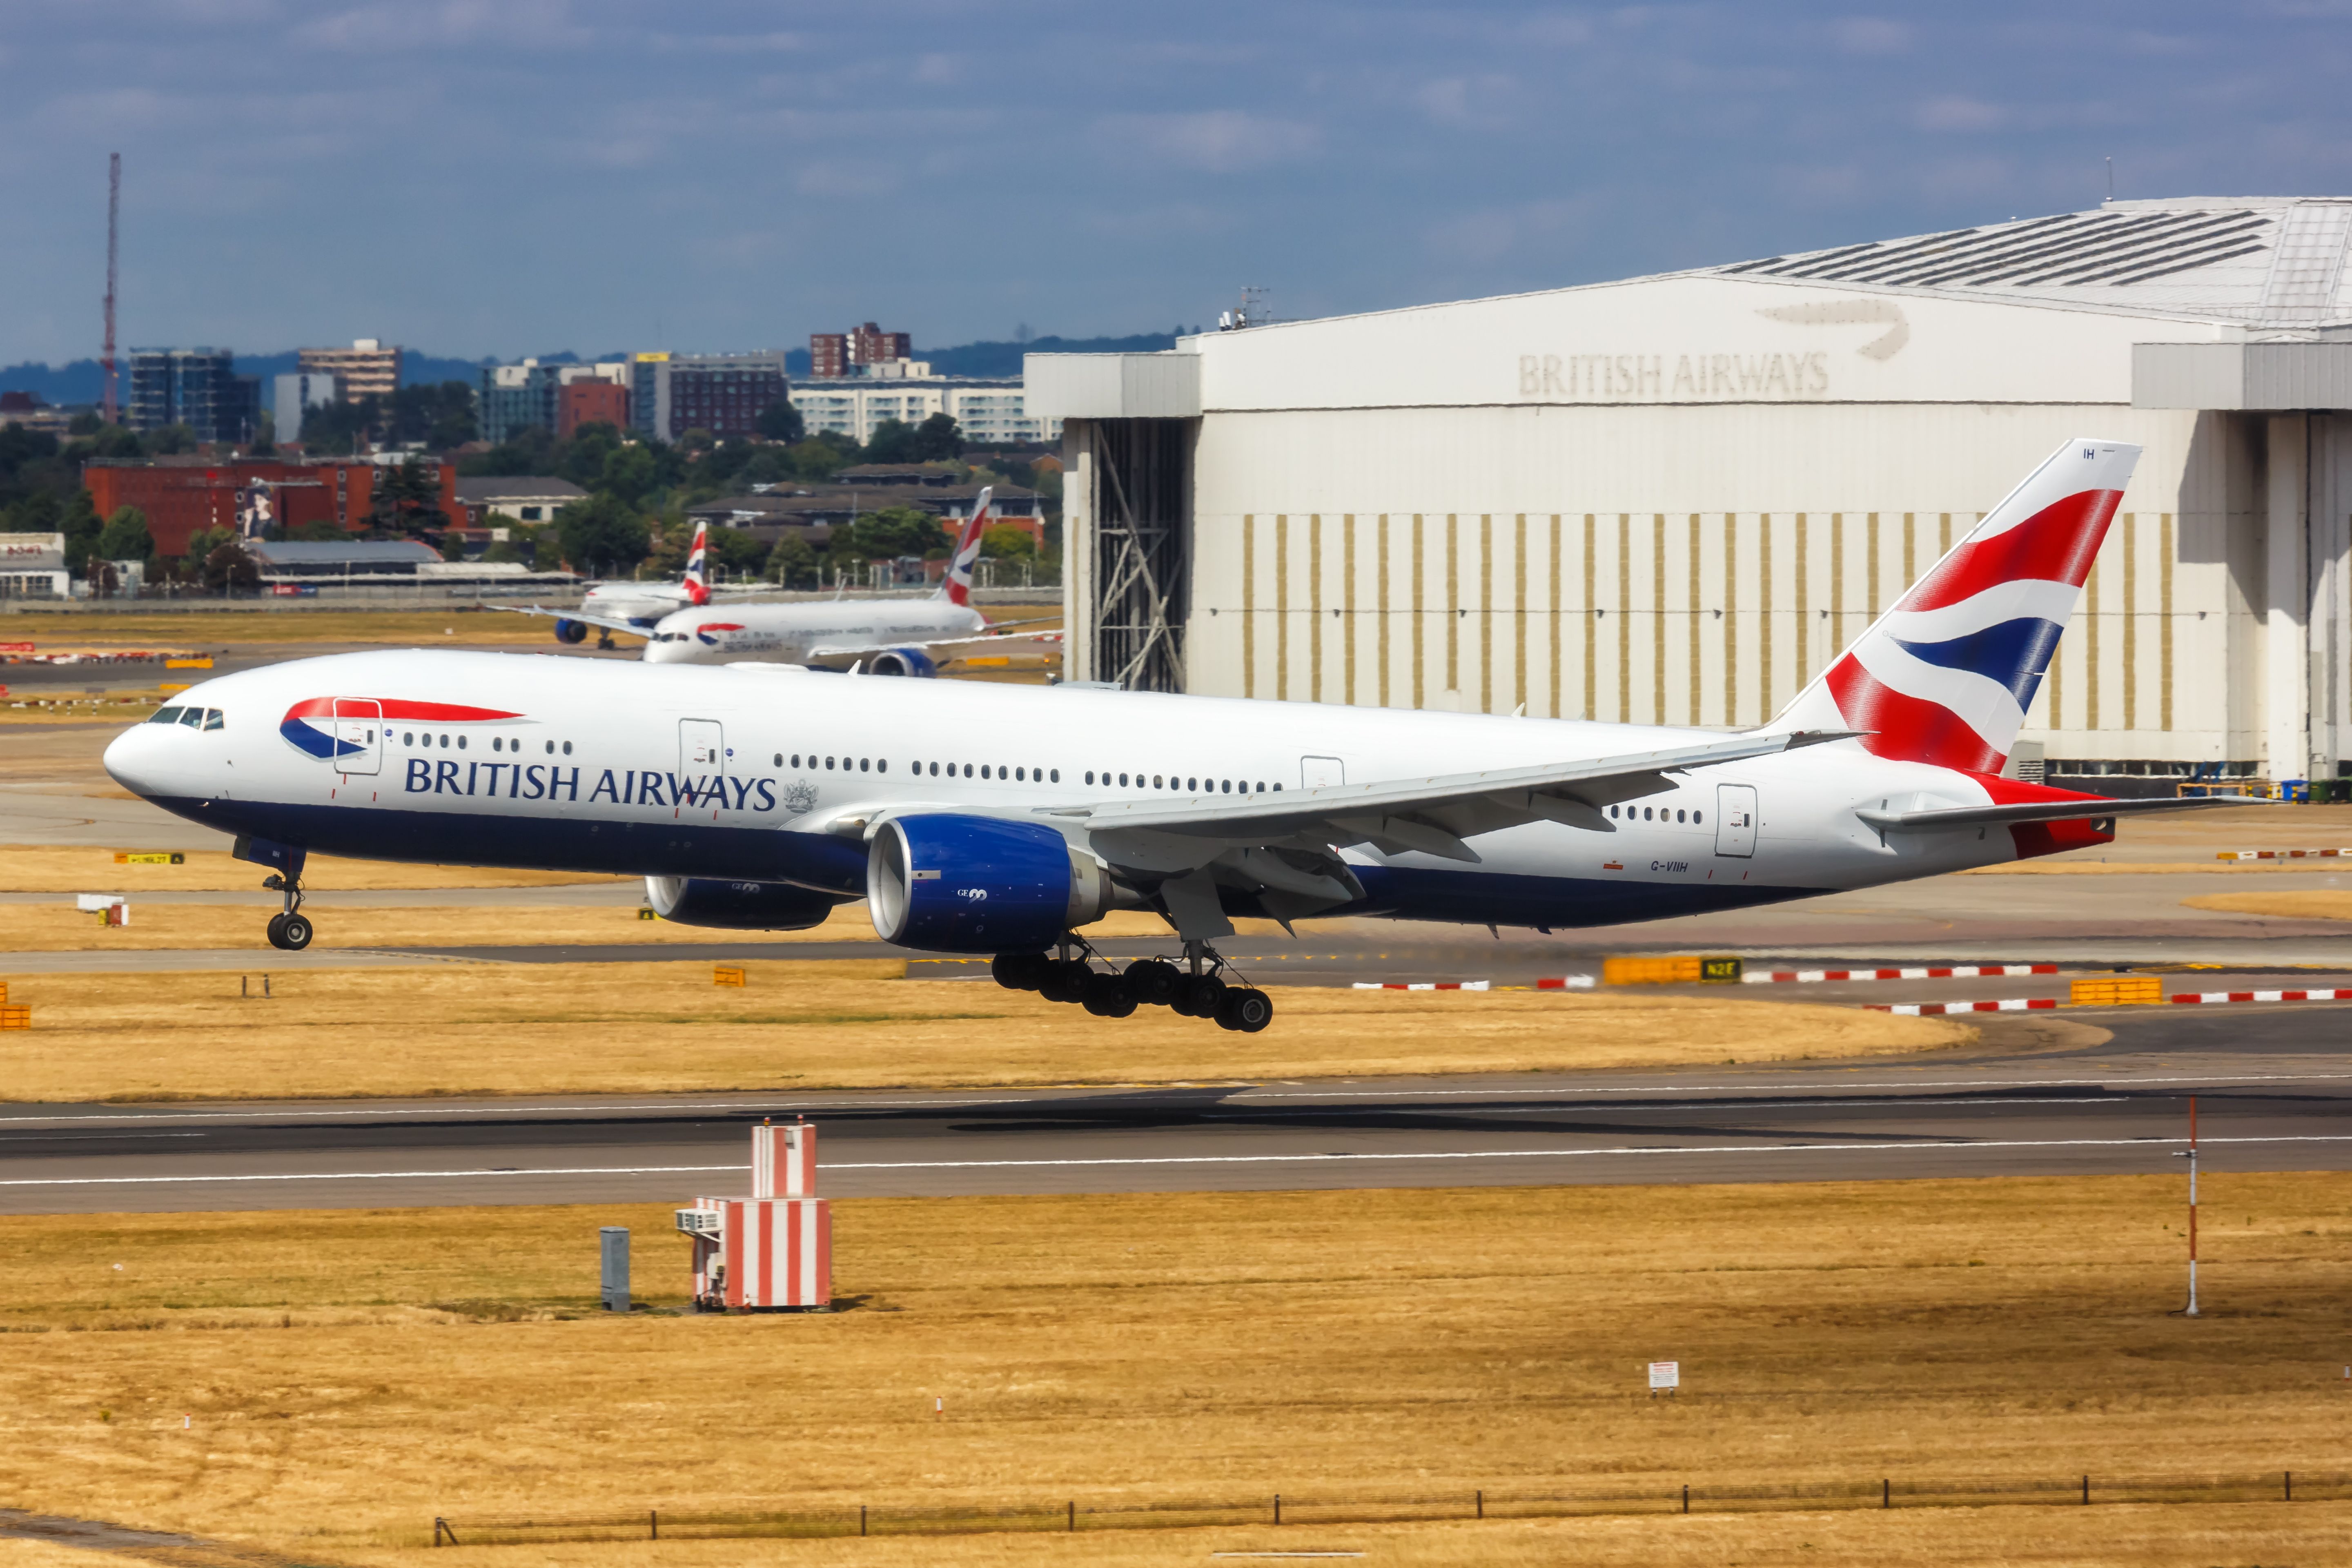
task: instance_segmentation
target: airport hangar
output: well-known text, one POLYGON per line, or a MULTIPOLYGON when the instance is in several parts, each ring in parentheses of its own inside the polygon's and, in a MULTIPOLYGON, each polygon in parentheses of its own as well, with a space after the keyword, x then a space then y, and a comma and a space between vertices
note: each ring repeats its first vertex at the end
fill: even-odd
POLYGON ((2330 780, 2352 772, 2352 199, 2202 198, 2111 203, 2095 210, 1552 291, 1217 331, 1154 354, 1028 356, 1034 405, 1065 420, 1067 676, 1197 693, 1734 728, 1765 721, 2057 444, 2077 435, 2137 441, 2147 449, 2030 716, 2018 761, 2042 756, 2049 781, 2118 795, 2172 795, 2186 774, 2330 780))

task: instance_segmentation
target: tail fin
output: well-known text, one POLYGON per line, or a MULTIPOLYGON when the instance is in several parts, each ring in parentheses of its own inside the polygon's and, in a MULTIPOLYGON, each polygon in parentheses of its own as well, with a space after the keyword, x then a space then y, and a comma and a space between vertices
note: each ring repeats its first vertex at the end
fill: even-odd
POLYGON ((2012 747, 2141 452, 2136 445, 2077 437, 2053 454, 1791 702, 1766 731, 1838 729, 1867 731, 1863 746, 1876 755, 1988 773, 1999 772, 2012 747))
POLYGON ((709 597, 705 571, 708 522, 698 519, 684 573, 684 584, 689 603, 698 606, 708 605, 709 597))
POLYGON ((990 487, 980 490, 971 514, 961 530, 947 572, 937 594, 957 606, 968 606, 974 566, 980 553, 982 534, 986 526, 993 489, 990 487))

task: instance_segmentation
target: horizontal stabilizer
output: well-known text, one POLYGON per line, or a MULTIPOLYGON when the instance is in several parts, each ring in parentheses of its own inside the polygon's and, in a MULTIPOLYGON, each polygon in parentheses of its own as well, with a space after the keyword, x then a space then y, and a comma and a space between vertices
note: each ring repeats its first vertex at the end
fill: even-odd
POLYGON ((1862 821, 1881 831, 1936 831, 1984 826, 2107 818, 2233 805, 2267 805, 2272 803, 2241 797, 2223 796, 2191 799, 2084 799, 1892 812, 1864 809, 1855 813, 1862 821))

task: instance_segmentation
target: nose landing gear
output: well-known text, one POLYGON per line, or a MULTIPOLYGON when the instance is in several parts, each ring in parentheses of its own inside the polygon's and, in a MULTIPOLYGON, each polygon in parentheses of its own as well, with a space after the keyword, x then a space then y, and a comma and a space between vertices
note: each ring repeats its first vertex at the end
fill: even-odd
POLYGON ((285 910, 270 919, 266 929, 268 939, 273 947, 287 951, 299 951, 309 946, 314 934, 312 923, 299 911, 304 896, 298 879, 272 874, 264 880, 265 889, 282 891, 285 900, 285 910))
POLYGON ((1256 1033, 1269 1026, 1273 1011, 1270 998, 1261 990, 1227 982, 1228 963, 1204 942, 1186 942, 1183 965, 1164 958, 1146 958, 1130 963, 1124 970, 1097 970, 1089 961, 1099 957, 1083 939, 1066 933, 1059 944, 1059 957, 1037 952, 997 954, 992 962, 992 974, 1004 988, 1034 991, 1051 1001, 1078 1004, 1097 1016, 1125 1017, 1142 1005, 1164 1005, 1180 1015, 1211 1019, 1228 1031, 1256 1033))

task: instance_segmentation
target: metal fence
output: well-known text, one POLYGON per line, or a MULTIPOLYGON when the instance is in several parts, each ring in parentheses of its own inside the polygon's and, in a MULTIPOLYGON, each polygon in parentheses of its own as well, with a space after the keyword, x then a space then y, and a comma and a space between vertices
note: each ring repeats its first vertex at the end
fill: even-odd
POLYGON ((1681 1513, 1742 1513, 1842 1510, 2338 1500, 2352 1499, 2352 1473, 2273 1471, 2238 1476, 2007 1478, 1809 1483, 1598 1485, 1544 1490, 1469 1489, 1407 1494, 1360 1493, 1353 1496, 1279 1494, 1243 1500, 903 1505, 827 1504, 560 1514, 495 1518, 436 1517, 432 1545, 520 1544, 634 1540, 698 1540, 1103 1531, 1220 1526, 1316 1525, 1681 1513))

